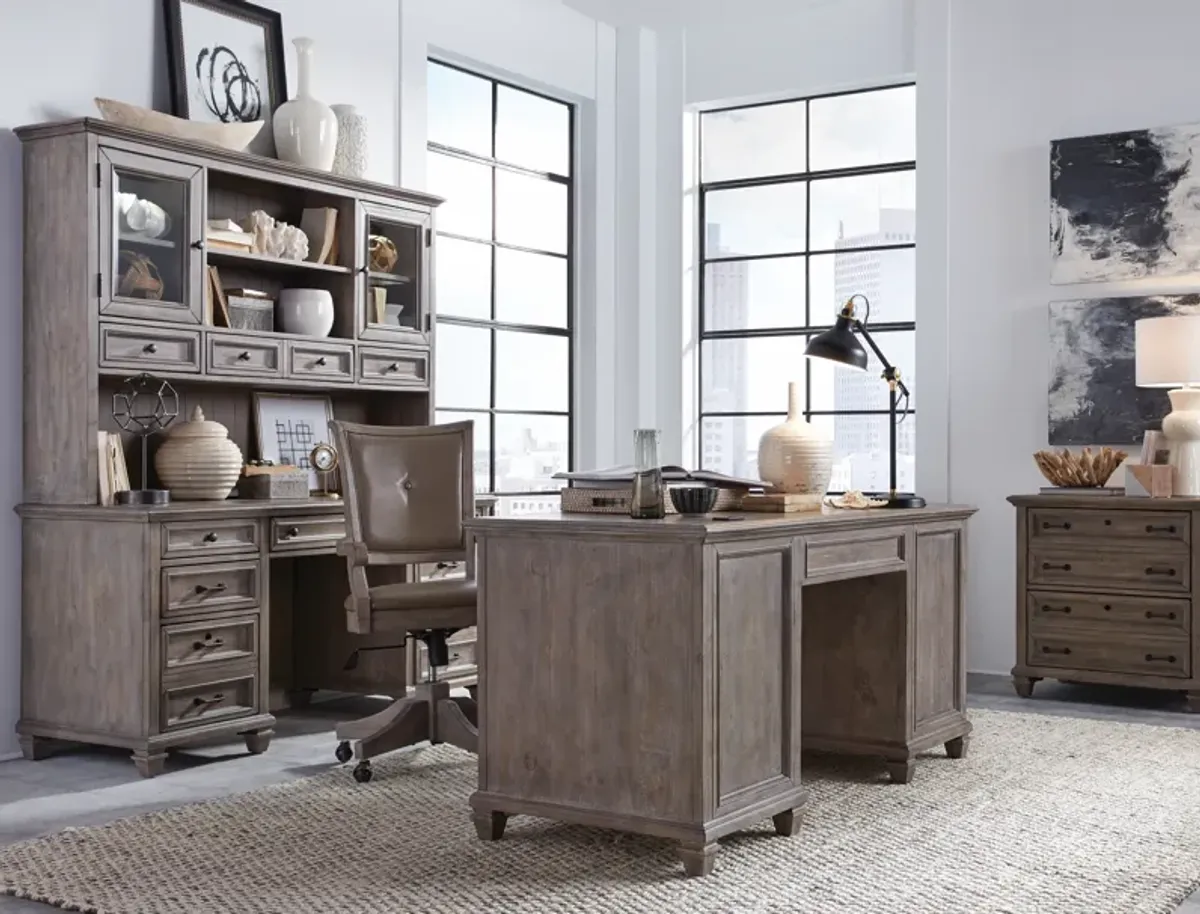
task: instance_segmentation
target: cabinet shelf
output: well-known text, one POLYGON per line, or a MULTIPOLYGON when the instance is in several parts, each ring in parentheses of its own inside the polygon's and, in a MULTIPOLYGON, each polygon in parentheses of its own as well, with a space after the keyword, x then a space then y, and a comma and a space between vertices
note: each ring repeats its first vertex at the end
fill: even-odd
POLYGON ((404 285, 410 283, 411 279, 407 276, 396 274, 372 271, 368 273, 368 280, 373 285, 404 285))
POLYGON ((169 239, 155 238, 129 233, 121 233, 118 237, 119 242, 123 244, 130 244, 172 249, 177 248, 177 243, 169 239))
POLYGON ((208 248, 206 253, 209 261, 218 264, 243 265, 248 268, 260 268, 283 272, 305 272, 310 271, 331 274, 348 275, 352 272, 350 268, 334 264, 324 264, 307 261, 289 260, 258 254, 208 248))

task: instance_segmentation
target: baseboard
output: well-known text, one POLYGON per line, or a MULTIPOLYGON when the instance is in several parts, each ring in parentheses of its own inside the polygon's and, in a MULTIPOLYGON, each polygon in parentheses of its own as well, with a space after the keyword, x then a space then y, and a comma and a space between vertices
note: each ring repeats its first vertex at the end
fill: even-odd
POLYGON ((16 760, 22 758, 22 755, 19 751, 6 754, 0 754, 0 764, 7 761, 16 760))

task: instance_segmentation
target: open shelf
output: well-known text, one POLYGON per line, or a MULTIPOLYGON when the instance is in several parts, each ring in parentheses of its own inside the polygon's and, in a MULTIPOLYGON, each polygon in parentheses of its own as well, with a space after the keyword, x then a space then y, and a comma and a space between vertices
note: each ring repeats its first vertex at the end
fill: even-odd
POLYGON ((210 262, 221 264, 243 265, 247 268, 262 268, 282 272, 300 272, 311 271, 329 274, 348 275, 352 272, 350 268, 334 264, 326 264, 296 260, 288 260, 264 255, 211 248, 207 248, 207 257, 210 262))

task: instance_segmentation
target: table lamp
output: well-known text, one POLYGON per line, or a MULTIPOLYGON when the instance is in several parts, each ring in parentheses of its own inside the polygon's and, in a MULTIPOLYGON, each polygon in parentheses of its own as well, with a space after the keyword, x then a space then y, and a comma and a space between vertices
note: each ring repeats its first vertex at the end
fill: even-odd
POLYGON ((1167 388, 1172 411, 1162 420, 1162 431, 1169 448, 1169 463, 1173 469, 1172 491, 1175 496, 1200 497, 1200 385, 1200 328, 1200 315, 1173 315, 1136 320, 1135 325, 1135 370, 1137 387, 1167 388))
POLYGON ((809 342, 804 353, 806 357, 824 359, 849 368, 865 371, 868 366, 868 355, 857 337, 862 337, 883 366, 882 378, 889 386, 889 491, 885 493, 864 493, 871 497, 885 500, 888 508, 922 508, 926 503, 924 499, 912 493, 897 492, 897 449, 898 399, 902 396, 908 401, 909 391, 900 378, 899 370, 890 364, 866 329, 870 314, 870 304, 865 295, 857 294, 850 297, 840 312, 832 328, 813 337, 809 342), (855 311, 855 302, 860 298, 866 307, 866 318, 859 320, 855 311))

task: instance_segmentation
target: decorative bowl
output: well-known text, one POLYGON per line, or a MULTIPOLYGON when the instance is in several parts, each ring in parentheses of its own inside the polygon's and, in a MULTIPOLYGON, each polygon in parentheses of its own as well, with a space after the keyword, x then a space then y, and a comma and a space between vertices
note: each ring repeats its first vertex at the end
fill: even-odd
POLYGON ((1049 482, 1055 487, 1080 488, 1103 487, 1116 469, 1128 456, 1125 451, 1104 447, 1094 456, 1090 448, 1084 447, 1080 453, 1073 453, 1064 448, 1060 451, 1040 450, 1033 455, 1038 468, 1049 482))
POLYGON ((677 512, 681 515, 697 515, 706 514, 712 511, 716 503, 718 495, 718 489, 710 486, 676 486, 669 489, 670 499, 677 512))
POLYGON ((116 100, 96 97, 95 103, 103 119, 119 125, 239 152, 244 150, 258 135, 265 122, 261 120, 248 122, 224 123, 193 121, 116 100))
POLYGON ((332 296, 328 290, 311 288, 289 288, 280 291, 276 309, 279 327, 283 332, 318 337, 327 337, 331 331, 334 321, 334 312, 332 296))

